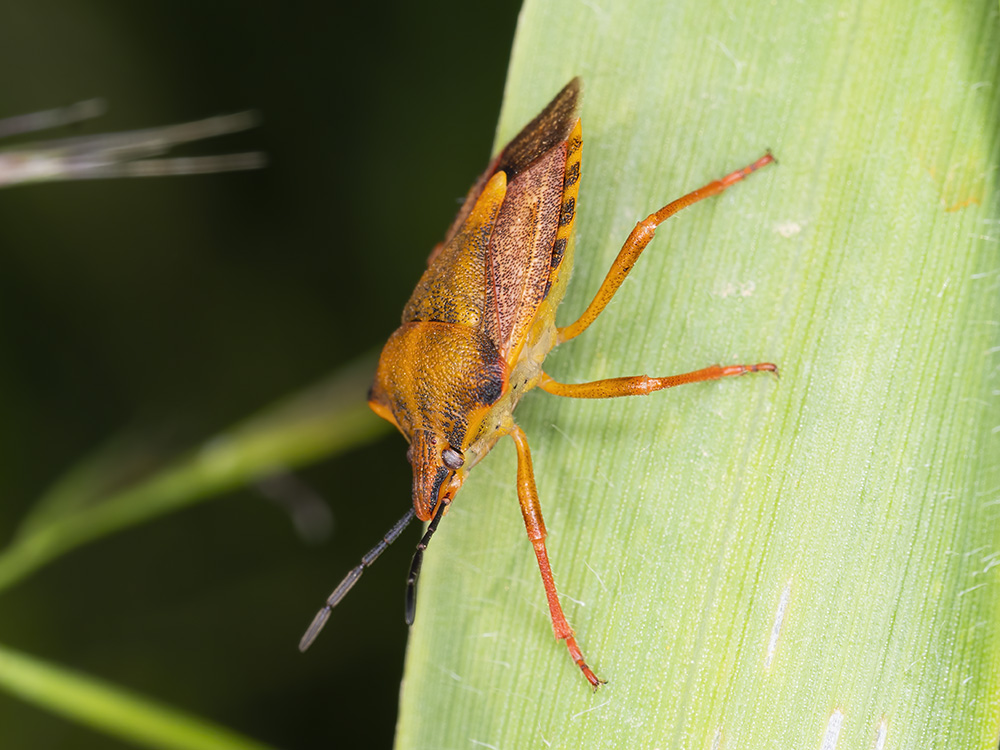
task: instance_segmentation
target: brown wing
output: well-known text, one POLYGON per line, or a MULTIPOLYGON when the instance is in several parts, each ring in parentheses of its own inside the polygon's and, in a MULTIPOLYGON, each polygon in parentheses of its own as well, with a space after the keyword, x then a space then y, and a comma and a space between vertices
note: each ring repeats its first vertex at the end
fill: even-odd
POLYGON ((535 312, 549 290, 552 273, 552 249, 560 226, 568 139, 578 121, 576 117, 580 87, 579 79, 573 79, 500 153, 470 191, 463 206, 404 309, 403 321, 434 321, 463 324, 484 332, 507 362, 514 359, 533 320, 535 312))
POLYGON ((494 342, 502 357, 512 364, 534 319, 536 310, 549 291, 552 250, 560 222, 567 148, 566 143, 562 141, 537 158, 510 183, 489 244, 483 329, 494 342))
POLYGON ((581 82, 578 76, 566 84, 541 113, 525 126, 504 148, 493 160, 468 193, 462 207, 446 234, 444 242, 448 242, 465 222, 489 179, 498 171, 505 171, 508 185, 536 159, 554 146, 566 140, 578 118, 581 82))

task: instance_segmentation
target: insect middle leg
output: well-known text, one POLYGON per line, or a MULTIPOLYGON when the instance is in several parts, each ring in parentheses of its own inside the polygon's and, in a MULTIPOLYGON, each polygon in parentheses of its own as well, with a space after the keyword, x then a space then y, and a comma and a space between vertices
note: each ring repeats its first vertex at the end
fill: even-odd
POLYGON ((530 451, 525 434, 517 425, 511 424, 507 430, 515 442, 517 453, 517 492, 528 536, 533 546, 546 593, 553 628, 556 638, 565 641, 571 656, 595 691, 603 682, 587 664, 575 638, 574 633, 565 617, 559 599, 545 545, 546 531, 534 478, 530 451))
POLYGON ((675 213, 699 201, 717 194, 764 166, 775 161, 769 151, 755 162, 720 179, 712 182, 668 204, 637 224, 624 244, 593 300, 578 320, 568 326, 558 329, 558 342, 562 343, 578 336, 597 318, 610 301, 652 239, 658 226, 675 213))
POLYGON ((673 376, 659 377, 649 377, 645 375, 621 377, 576 384, 565 384, 555 380, 543 372, 538 385, 545 391, 560 396, 578 398, 609 398, 638 395, 645 395, 661 390, 685 384, 719 379, 725 377, 738 376, 751 372, 777 372, 777 367, 771 363, 741 364, 724 366, 714 365, 698 370, 673 376))

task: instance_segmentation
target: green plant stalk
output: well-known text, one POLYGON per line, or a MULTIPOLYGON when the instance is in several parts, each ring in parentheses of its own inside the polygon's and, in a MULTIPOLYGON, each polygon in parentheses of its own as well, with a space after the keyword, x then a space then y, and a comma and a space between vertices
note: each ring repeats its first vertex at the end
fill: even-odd
POLYGON ((515 501, 513 449, 503 444, 476 469, 451 508, 425 558, 417 615, 409 646, 397 733, 397 747, 596 748, 996 748, 1000 731, 1000 305, 1000 209, 997 192, 1000 50, 997 4, 990 0, 955 5, 944 0, 747 4, 694 0, 585 3, 527 0, 519 23, 498 137, 504 143, 574 74, 584 77, 584 147, 575 272, 560 320, 566 325, 585 307, 635 221, 677 196, 773 150, 781 162, 665 224, 608 310, 587 333, 553 353, 546 370, 568 383, 636 373, 673 374, 717 362, 776 361, 782 378, 748 377, 601 404, 530 394, 516 414, 531 444, 556 581, 586 657, 608 684, 593 694, 560 645, 553 642, 541 584, 515 501))
POLYGON ((196 717, 146 699, 92 677, 50 663, 0 645, 0 685, 5 690, 30 702, 109 734, 145 747, 166 750, 267 750, 268 746, 196 717))
POLYGON ((388 431, 386 425, 372 415, 364 399, 373 366, 372 357, 364 357, 335 374, 330 380, 287 399, 200 446, 165 469, 105 497, 92 498, 83 486, 76 501, 59 486, 48 503, 43 499, 7 548, 0 552, 0 591, 19 581, 43 565, 81 545, 240 486, 278 470, 292 468, 367 443, 388 431))

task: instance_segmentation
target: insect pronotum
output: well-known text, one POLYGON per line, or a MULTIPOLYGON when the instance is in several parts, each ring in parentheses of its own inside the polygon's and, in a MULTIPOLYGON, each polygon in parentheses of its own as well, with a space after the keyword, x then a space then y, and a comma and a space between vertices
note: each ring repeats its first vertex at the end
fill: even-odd
POLYGON ((572 237, 580 180, 582 141, 578 105, 581 81, 573 79, 495 158, 471 189, 442 243, 432 251, 427 268, 403 311, 402 324, 384 346, 368 400, 374 412, 395 425, 409 442, 407 457, 413 469, 412 503, 406 513, 333 591, 299 643, 304 651, 316 637, 332 611, 370 565, 414 518, 430 522, 413 558, 407 587, 406 622, 413 622, 417 578, 427 544, 469 472, 504 435, 512 437, 517 452, 517 492, 527 533, 537 558, 556 638, 565 641, 572 659, 595 689, 603 682, 588 665, 562 609, 545 545, 546 531, 536 488, 527 438, 512 416, 522 395, 536 386, 553 395, 577 398, 607 398, 646 394, 684 384, 777 369, 773 363, 714 365, 688 373, 664 377, 630 376, 576 384, 559 383, 542 370, 543 360, 552 348, 583 333, 606 307, 663 221, 691 204, 717 194, 774 160, 769 152, 751 164, 669 203, 636 225, 589 306, 575 322, 560 328, 555 323, 556 310, 564 295, 574 258, 572 237))

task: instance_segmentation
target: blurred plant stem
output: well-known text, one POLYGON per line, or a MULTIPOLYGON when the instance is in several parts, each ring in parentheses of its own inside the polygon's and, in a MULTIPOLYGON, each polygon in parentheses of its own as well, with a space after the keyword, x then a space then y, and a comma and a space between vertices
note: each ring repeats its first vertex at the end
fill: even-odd
POLYGON ((126 741, 145 747, 163 750, 266 750, 269 746, 184 712, 163 705, 98 679, 0 645, 0 688, 26 701, 126 741))
MULTIPOLYGON (((364 398, 374 365, 374 357, 365 355, 318 385, 282 401, 253 418, 204 442, 167 465, 140 440, 122 438, 90 457, 60 479, 34 505, 0 555, 0 592, 19 582, 40 567, 85 544, 213 496, 366 443, 385 433, 389 427, 370 412, 364 398)), ((176 750, 266 750, 266 746, 209 722, 140 697, 130 691, 0 645, 0 689, 33 704, 109 734, 146 747, 176 750)), ((265 161, 260 153, 188 158, 158 158, 177 145, 254 127, 257 115, 245 112, 165 127, 29 143, 0 150, 0 188, 41 181, 202 173, 257 168, 265 161)), ((0 138, 65 125, 96 116, 104 109, 99 101, 88 101, 70 107, 0 120, 0 138)), ((294 523, 315 523, 317 508, 302 507, 301 497, 292 508, 294 523)))
POLYGON ((275 473, 358 447, 388 432, 388 424, 372 415, 364 398, 374 366, 374 357, 369 354, 346 366, 328 380, 284 400, 243 423, 208 440, 167 467, 129 485, 101 495, 117 479, 121 463, 116 452, 93 459, 78 468, 40 499, 6 548, 0 552, 0 591, 14 584, 43 565, 81 545, 275 473))
MULTIPOLYGON (((81 136, 22 144, 0 149, 0 188, 35 182, 66 180, 177 175, 256 169, 265 163, 264 154, 254 152, 215 156, 158 158, 177 145, 245 130, 257 125, 258 119, 254 112, 243 112, 175 125, 114 133, 81 136)), ((67 107, 8 118, 0 121, 0 138, 62 126, 99 116, 105 108, 100 100, 90 100, 67 107)))

